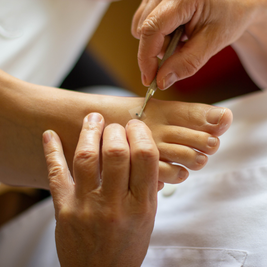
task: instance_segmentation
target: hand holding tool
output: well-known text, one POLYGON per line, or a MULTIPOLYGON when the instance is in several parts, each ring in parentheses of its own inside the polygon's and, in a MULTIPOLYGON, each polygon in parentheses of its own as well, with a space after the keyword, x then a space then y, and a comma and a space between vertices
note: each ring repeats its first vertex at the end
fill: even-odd
MULTIPOLYGON (((172 38, 164 55, 159 65, 159 69, 161 67, 165 60, 171 56, 176 48, 179 41, 180 41, 184 28, 183 24, 182 26, 181 24, 175 31, 172 38)), ((149 99, 153 96, 157 89, 157 74, 156 76, 150 85, 147 91, 144 103, 141 110, 139 114, 137 114, 138 118, 141 118, 142 115, 147 103, 149 99)))

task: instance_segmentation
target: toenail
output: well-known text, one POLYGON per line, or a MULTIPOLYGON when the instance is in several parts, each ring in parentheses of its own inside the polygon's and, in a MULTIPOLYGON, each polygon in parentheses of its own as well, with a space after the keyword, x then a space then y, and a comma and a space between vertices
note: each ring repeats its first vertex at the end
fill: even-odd
POLYGON ((207 113, 206 118, 209 123, 214 124, 218 124, 220 121, 222 117, 225 112, 225 109, 221 108, 211 108, 207 113))
POLYGON ((197 154, 196 161, 197 163, 202 165, 206 163, 206 156, 199 154, 198 156, 197 154))
POLYGON ((216 147, 218 142, 218 139, 214 137, 209 137, 208 140, 208 146, 212 147, 216 147))
POLYGON ((183 180, 187 178, 188 176, 188 171, 184 169, 181 169, 179 172, 179 178, 183 180))

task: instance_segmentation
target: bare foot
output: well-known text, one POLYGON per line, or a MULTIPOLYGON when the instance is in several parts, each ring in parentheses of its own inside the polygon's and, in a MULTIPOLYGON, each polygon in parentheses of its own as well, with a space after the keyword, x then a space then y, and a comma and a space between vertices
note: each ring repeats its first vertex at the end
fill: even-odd
MULTIPOLYGON (((192 170, 198 170, 204 167, 208 159, 206 155, 212 155, 218 150, 220 142, 218 136, 222 135, 230 126, 232 121, 232 114, 229 109, 202 104, 171 101, 163 101, 151 99, 146 107, 144 116, 141 118, 149 127, 160 152, 160 179, 165 182, 172 183, 178 183, 184 180, 188 177, 188 172, 186 168, 171 164, 176 163, 181 164, 192 170)), ((141 106, 143 102, 143 98, 130 98, 98 96, 92 96, 103 102, 102 106, 109 108, 106 110, 96 110, 104 115, 107 123, 116 122, 125 125, 129 119, 134 116, 136 107, 141 106)))
MULTIPOLYGON (((42 135, 45 130, 51 129, 58 133, 63 144, 64 151, 70 170, 72 167, 73 157, 84 117, 91 112, 98 112, 103 115, 107 124, 116 122, 124 126, 132 117, 129 111, 143 104, 143 98, 134 98, 93 95, 46 87, 26 83, 0 72, 0 155, 0 181, 9 184, 48 188, 47 173, 42 144, 42 135)), ((219 146, 218 136, 224 133, 230 126, 232 119, 231 110, 215 108, 209 105, 175 102, 168 102, 151 99, 145 111, 145 115, 142 119, 149 127, 160 152, 160 180, 164 182, 177 183, 187 179, 188 171, 183 167, 170 164, 173 162, 181 164, 192 170, 199 170, 206 164, 207 160, 206 154, 210 155, 216 152, 219 146)))

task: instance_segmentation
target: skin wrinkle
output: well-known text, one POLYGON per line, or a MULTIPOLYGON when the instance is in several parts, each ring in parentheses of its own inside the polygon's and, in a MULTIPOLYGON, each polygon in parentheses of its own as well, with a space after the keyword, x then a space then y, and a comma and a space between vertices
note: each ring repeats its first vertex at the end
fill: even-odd
POLYGON ((185 65, 185 69, 187 69, 187 76, 191 76, 195 74, 198 70, 198 69, 202 67, 206 62, 201 59, 196 55, 192 53, 187 52, 187 56, 183 58, 186 63, 183 65, 185 65))
MULTIPOLYGON (((185 29, 186 29, 186 33, 188 33, 187 29, 191 29, 188 27, 190 27, 190 23, 194 17, 195 17, 198 10, 199 5, 198 1, 197 3, 196 1, 194 5, 192 5, 192 10, 186 10, 188 9, 188 5, 187 4, 185 9, 185 7, 180 7, 186 11, 184 12, 183 13, 183 17, 179 20, 184 22, 182 23, 185 24, 186 24, 185 29), (191 16, 187 15, 189 14, 193 14, 191 16), (186 19, 187 18, 189 19, 186 19)), ((190 4, 189 7, 190 9, 190 4)))
POLYGON ((154 9, 157 5, 158 4, 160 3, 160 0, 156 0, 158 1, 150 1, 145 4, 146 5, 141 5, 143 6, 139 9, 143 9, 142 10, 141 16, 139 16, 138 25, 139 32, 138 35, 140 36, 142 30, 142 26, 144 21, 149 14, 150 12, 150 10, 154 10, 154 9), (148 11, 148 12, 145 11, 149 10, 148 11))
MULTIPOLYGON (((150 17, 146 19, 142 25, 141 30, 141 35, 147 37, 148 37, 155 33, 156 32, 161 30, 161 28, 158 21, 154 16, 150 16, 150 17)), ((162 35, 164 35, 161 32, 159 33, 162 35)))

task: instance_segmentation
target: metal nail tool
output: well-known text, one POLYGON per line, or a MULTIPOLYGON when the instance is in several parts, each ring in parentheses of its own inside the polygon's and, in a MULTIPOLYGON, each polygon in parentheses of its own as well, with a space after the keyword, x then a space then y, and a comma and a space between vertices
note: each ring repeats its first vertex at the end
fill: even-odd
MULTIPOLYGON (((179 41, 180 41, 184 28, 183 24, 182 26, 179 26, 174 32, 171 40, 163 57, 159 64, 159 68, 161 67, 165 60, 171 56, 176 48, 179 41)), ((149 99, 153 96, 157 89, 157 74, 156 76, 150 85, 147 91, 145 98, 144 103, 141 110, 139 114, 137 114, 138 118, 141 118, 142 115, 149 99)))

